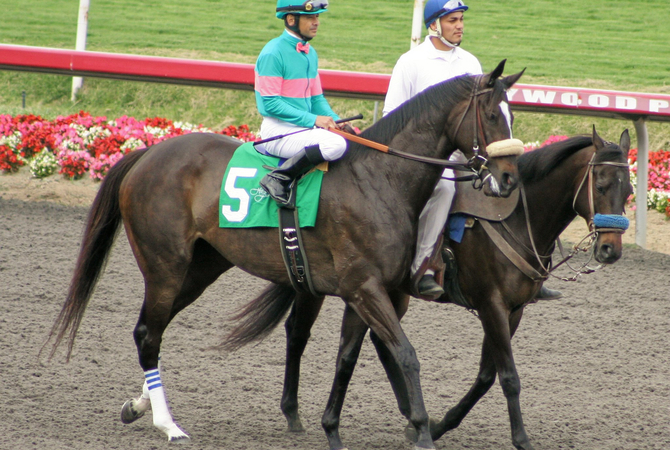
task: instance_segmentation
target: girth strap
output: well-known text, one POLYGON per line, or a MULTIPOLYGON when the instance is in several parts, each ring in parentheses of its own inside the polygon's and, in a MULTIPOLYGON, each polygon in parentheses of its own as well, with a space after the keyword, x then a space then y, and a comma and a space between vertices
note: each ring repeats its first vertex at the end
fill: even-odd
POLYGON ((311 275, 300 232, 298 213, 298 208, 291 209, 278 207, 279 229, 279 237, 282 256, 292 285, 296 291, 307 293, 318 296, 315 290, 312 282, 311 275))
POLYGON ((535 282, 545 281, 548 277, 547 275, 543 275, 530 265, 524 258, 520 256, 495 228, 491 224, 489 221, 481 219, 477 219, 489 237, 503 254, 523 273, 535 282))

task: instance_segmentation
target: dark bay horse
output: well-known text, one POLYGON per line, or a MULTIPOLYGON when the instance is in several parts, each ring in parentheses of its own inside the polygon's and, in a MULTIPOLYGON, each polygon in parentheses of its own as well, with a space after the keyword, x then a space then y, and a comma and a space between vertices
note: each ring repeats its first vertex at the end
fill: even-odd
MULTIPOLYGON (((169 442, 187 441, 188 435, 176 425, 170 413, 160 375, 159 356, 162 336, 171 319, 197 299, 212 282, 233 266, 287 288, 289 280, 277 241, 276 228, 232 229, 219 228, 218 203, 222 177, 239 141, 213 134, 191 134, 164 141, 148 149, 129 153, 112 168, 102 184, 90 211, 68 296, 49 336, 54 340, 52 354, 67 335, 69 357, 77 331, 121 222, 145 281, 145 298, 134 333, 140 364, 146 375, 142 396, 125 404, 121 415, 125 423, 139 418, 151 405, 154 425, 167 434, 169 442)), ((332 163, 324 177, 316 226, 303 231, 303 240, 310 265, 314 287, 321 294, 339 296, 381 338, 392 364, 402 372, 402 386, 408 402, 402 411, 418 431, 417 448, 434 448, 421 391, 417 357, 400 324, 396 310, 397 296, 388 293, 405 291, 413 252, 417 220, 441 174, 443 167, 384 155, 352 143, 344 158, 332 163)), ((512 138, 509 124, 499 105, 507 100, 506 91, 520 78, 521 73, 503 78, 504 60, 492 73, 482 76, 464 76, 437 85, 406 103, 363 133, 364 137, 414 155, 445 159, 458 148, 469 158, 475 156, 475 147, 481 146, 479 156, 486 157, 486 145, 512 138)), ((492 158, 486 164, 494 181, 483 189, 494 195, 506 196, 517 186, 518 174, 514 158, 492 158)), ((477 167, 482 165, 479 157, 473 164, 477 167)))
MULTIPOLYGON (((519 156, 518 163, 521 179, 527 202, 526 209, 521 196, 514 212, 503 223, 491 223, 520 255, 539 272, 543 271, 542 265, 548 268, 556 239, 578 214, 583 217, 594 231, 593 254, 598 263, 611 264, 618 260, 622 252, 621 229, 599 229, 593 227, 595 213, 621 219, 627 198, 632 193, 627 160, 630 141, 627 130, 622 134, 619 145, 603 141, 594 130, 593 136, 575 137, 519 156)), ((520 322, 525 306, 533 301, 543 279, 532 279, 515 266, 491 240, 477 221, 475 227, 466 231, 461 243, 449 242, 458 266, 458 283, 463 294, 480 319, 485 332, 479 374, 467 395, 438 422, 431 422, 431 435, 434 440, 456 427, 493 384, 497 375, 508 403, 513 443, 516 448, 526 450, 533 449, 524 428, 519 401, 520 385, 512 354, 511 340, 520 322)), ((284 389, 281 405, 291 431, 303 430, 298 411, 298 391, 300 359, 309 338, 311 326, 318 315, 323 299, 283 291, 281 301, 284 312, 293 306, 286 323, 287 341, 287 357, 284 389)), ((321 421, 326 432, 336 435, 345 394, 368 326, 348 305, 344 314, 336 374, 327 408, 321 421)), ((270 305, 259 301, 248 305, 238 318, 245 319, 227 340, 232 347, 267 332, 258 324, 269 323, 270 318, 263 318, 270 305)), ((387 372, 401 409, 409 408, 407 393, 402 383, 402 373, 390 362, 391 354, 373 329, 371 339, 387 372)), ((401 318, 408 308, 409 296, 403 292, 393 291, 388 294, 397 299, 396 311, 401 318)), ((408 427, 408 436, 416 441, 416 433, 410 423, 408 427)), ((453 302, 445 294, 438 302, 453 302)), ((282 288, 270 286, 278 296, 282 288)))

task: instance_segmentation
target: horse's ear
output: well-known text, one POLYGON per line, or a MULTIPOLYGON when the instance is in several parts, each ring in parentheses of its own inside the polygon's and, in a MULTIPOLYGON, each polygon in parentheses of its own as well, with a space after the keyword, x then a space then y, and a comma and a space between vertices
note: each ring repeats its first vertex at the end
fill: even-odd
POLYGON ((593 125, 593 135, 592 140, 595 147, 596 151, 598 151, 602 150, 605 146, 604 142, 603 141, 596 131, 595 125, 593 125))
POLYGON ((630 148, 630 137, 628 129, 625 129, 622 134, 620 138, 620 141, 619 145, 623 151, 627 154, 630 148))
POLYGON ((503 78, 501 81, 503 83, 505 90, 509 90, 521 77, 524 73, 526 69, 525 67, 522 71, 516 74, 503 78))
POLYGON ((502 75, 506 61, 506 59, 503 59, 498 65, 487 77, 486 82, 486 86, 489 87, 493 87, 495 83, 496 80, 502 75))

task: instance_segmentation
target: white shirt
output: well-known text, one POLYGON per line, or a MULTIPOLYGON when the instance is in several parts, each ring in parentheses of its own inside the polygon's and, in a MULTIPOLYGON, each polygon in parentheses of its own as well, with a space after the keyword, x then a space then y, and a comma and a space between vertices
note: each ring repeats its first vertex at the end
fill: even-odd
POLYGON ((430 36, 426 36, 425 41, 416 47, 402 55, 398 60, 393 70, 388 91, 384 101, 383 115, 385 115, 422 91, 429 87, 449 79, 462 75, 478 75, 483 73, 480 63, 474 55, 459 47, 454 48, 448 51, 443 51, 436 49, 430 40, 430 36))

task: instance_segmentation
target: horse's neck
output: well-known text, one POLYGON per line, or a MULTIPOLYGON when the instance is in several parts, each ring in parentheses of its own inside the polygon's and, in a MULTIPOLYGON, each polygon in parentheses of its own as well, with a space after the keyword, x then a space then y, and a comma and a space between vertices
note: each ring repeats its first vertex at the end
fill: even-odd
MULTIPOLYGON (((378 195, 386 197, 400 208, 415 211, 418 216, 431 194, 443 170, 442 166, 408 160, 403 158, 382 153, 377 153, 356 159, 351 161, 350 168, 351 172, 350 177, 352 183, 360 184, 363 191, 373 191, 378 195)), ((448 159, 455 149, 444 135, 435 130, 444 130, 444 123, 435 123, 434 127, 417 127, 413 119, 403 130, 384 143, 394 149, 431 158, 448 159)), ((375 150, 367 149, 361 151, 374 152, 375 150)))
MULTIPOLYGON (((542 180, 534 182, 524 186, 529 212, 529 218, 535 244, 541 253, 549 251, 562 232, 567 228, 577 215, 573 207, 573 201, 588 168, 588 162, 592 154, 592 147, 580 150, 563 161, 542 180)), ((520 223, 525 224, 527 216, 524 208, 518 207, 515 215, 520 223)), ((586 193, 588 188, 587 181, 581 188, 581 193, 586 193)))

